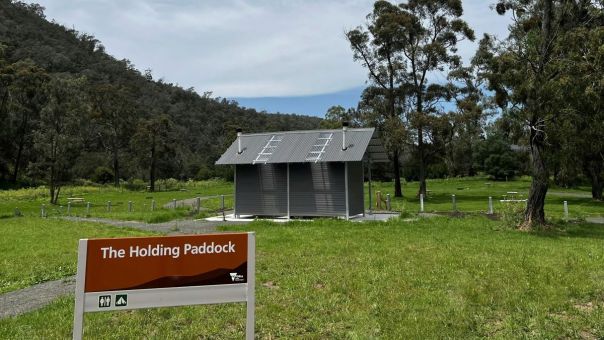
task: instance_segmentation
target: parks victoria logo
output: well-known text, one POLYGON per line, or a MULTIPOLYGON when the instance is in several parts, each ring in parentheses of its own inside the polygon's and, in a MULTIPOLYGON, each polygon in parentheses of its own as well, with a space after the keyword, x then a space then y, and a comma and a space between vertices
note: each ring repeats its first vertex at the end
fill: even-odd
POLYGON ((244 280, 244 276, 235 272, 231 272, 230 275, 232 282, 243 282, 244 280))

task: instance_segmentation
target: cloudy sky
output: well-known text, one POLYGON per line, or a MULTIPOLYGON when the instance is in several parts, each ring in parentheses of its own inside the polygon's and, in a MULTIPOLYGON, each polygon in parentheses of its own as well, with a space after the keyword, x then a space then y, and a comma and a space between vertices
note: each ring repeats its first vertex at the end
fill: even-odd
MULTIPOLYGON (((139 70, 152 69, 155 77, 187 87, 193 87, 199 92, 212 91, 215 96, 234 98, 244 105, 262 110, 321 115, 332 105, 355 106, 367 76, 360 64, 354 62, 343 32, 363 23, 374 1, 355 0, 170 0, 36 0, 45 7, 48 19, 93 35, 102 42, 108 52, 116 57, 130 59, 139 70)), ((465 18, 474 29, 479 37, 485 32, 505 37, 509 20, 498 15, 488 7, 494 0, 464 0, 465 18)), ((462 43, 460 53, 467 60, 475 51, 475 43, 462 43)), ((445 78, 441 75, 432 75, 436 79, 445 78)))

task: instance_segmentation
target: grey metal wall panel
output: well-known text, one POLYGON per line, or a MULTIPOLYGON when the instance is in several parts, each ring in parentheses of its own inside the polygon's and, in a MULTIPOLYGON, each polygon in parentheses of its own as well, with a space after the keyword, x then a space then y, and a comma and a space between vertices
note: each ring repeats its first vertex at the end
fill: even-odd
POLYGON ((290 165, 290 211, 292 216, 341 216, 345 215, 346 208, 345 203, 344 163, 295 163, 290 165))
POLYGON ((236 213, 240 215, 283 216, 287 214, 287 164, 258 164, 256 165, 236 165, 236 187, 235 191, 236 197, 236 213))
POLYGON ((363 184, 364 180, 363 173, 363 167, 362 162, 348 162, 348 185, 349 207, 349 212, 351 216, 361 214, 364 212, 364 207, 363 184))

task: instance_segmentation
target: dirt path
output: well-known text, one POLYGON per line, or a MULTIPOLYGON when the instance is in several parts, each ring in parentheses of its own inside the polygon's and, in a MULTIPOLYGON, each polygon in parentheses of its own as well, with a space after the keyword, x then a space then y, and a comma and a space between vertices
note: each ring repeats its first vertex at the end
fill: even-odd
POLYGON ((0 319, 16 316, 21 314, 41 308, 50 303, 57 298, 69 294, 73 294, 75 287, 75 277, 71 277, 42 283, 30 287, 0 295, 0 319))
MULTIPOLYGON (((57 298, 69 294, 73 294, 75 287, 75 277, 71 277, 42 283, 19 290, 10 292, 0 295, 0 319, 15 316, 41 308, 50 303, 57 298)), ((203 220, 179 220, 162 223, 152 224, 136 221, 123 221, 100 218, 63 217, 72 221, 91 222, 100 223, 120 227, 128 227, 171 235, 186 234, 192 234, 216 232, 216 227, 228 225, 239 225, 249 223, 241 221, 236 222, 228 221, 211 222, 203 220)))
POLYGON ((63 217, 66 219, 73 221, 102 223, 118 227, 126 227, 135 228, 147 231, 157 232, 167 234, 193 234, 215 232, 217 226, 238 225, 249 223, 242 221, 221 221, 189 220, 191 219, 168 221, 170 222, 156 223, 152 224, 138 221, 126 221, 114 220, 103 218, 63 217))
MULTIPOLYGON (((176 202, 176 206, 179 207, 183 207, 187 206, 193 208, 197 207, 196 206, 196 199, 198 198, 189 198, 191 199, 177 200, 176 202)), ((219 198, 223 195, 212 195, 214 196, 201 196, 200 199, 203 203, 206 200, 219 198)), ((162 206, 165 208, 174 208, 174 202, 169 202, 165 204, 162 206)), ((207 210, 207 208, 204 208, 202 203, 201 210, 207 210)), ((224 195, 226 197, 232 196, 232 194, 228 194, 230 195, 224 195)))
POLYGON ((591 223, 600 224, 604 224, 604 217, 589 217, 585 219, 587 220, 586 221, 591 223))

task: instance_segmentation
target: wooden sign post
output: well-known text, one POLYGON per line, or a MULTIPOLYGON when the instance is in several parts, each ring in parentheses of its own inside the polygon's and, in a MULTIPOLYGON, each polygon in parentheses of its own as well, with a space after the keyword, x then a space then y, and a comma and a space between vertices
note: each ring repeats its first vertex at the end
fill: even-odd
POLYGON ((240 302, 247 302, 246 339, 254 339, 255 271, 255 233, 226 233, 201 235, 80 240, 79 246, 76 282, 73 339, 82 339, 84 313, 145 308, 240 302))

